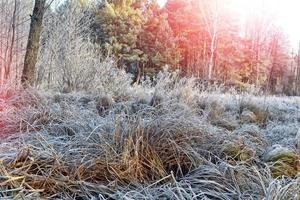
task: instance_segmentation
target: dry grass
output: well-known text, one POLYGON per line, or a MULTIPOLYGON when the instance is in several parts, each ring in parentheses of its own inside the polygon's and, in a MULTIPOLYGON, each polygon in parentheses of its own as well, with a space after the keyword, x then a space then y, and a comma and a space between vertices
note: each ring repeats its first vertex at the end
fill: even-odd
MULTIPOLYGON (((265 128, 274 122, 269 121, 281 107, 275 103, 273 107, 269 106, 269 110, 263 120, 243 122, 239 119, 241 109, 247 109, 256 114, 265 116, 265 106, 273 103, 273 98, 262 100, 266 104, 257 103, 260 99, 249 97, 200 92, 192 79, 178 79, 177 75, 164 72, 155 80, 156 84, 144 82, 137 86, 127 86, 131 94, 120 99, 118 93, 108 94, 104 92, 91 91, 91 93, 77 92, 68 94, 37 92, 32 89, 25 91, 13 91, 3 99, 0 118, 2 139, 0 145, 0 199, 7 199, 185 199, 266 199, 271 200, 300 199, 299 174, 274 173, 274 163, 265 163, 260 157, 270 142, 264 135, 265 128)), ((295 123, 287 117, 288 113, 279 112, 287 123, 295 123)), ((290 159, 285 164, 289 167, 299 165, 290 159)), ((296 100, 288 104, 297 105, 296 100)))

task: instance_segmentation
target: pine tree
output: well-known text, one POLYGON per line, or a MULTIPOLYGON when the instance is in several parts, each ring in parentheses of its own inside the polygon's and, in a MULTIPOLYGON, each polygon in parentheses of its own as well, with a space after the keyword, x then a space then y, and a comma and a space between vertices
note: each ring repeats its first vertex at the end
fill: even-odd
POLYGON ((138 36, 142 29, 143 17, 139 9, 133 6, 134 1, 128 0, 111 0, 113 1, 106 2, 103 8, 100 9, 97 14, 96 24, 94 26, 98 30, 98 34, 96 34, 96 42, 100 44, 103 49, 105 54, 116 57, 118 59, 119 67, 129 66, 134 63, 138 63, 141 59, 142 51, 136 47, 138 36))
POLYGON ((146 69, 144 70, 148 71, 152 70, 156 71, 161 70, 163 66, 167 65, 172 68, 178 68, 179 63, 180 59, 180 52, 177 46, 177 41, 170 26, 168 22, 167 13, 161 12, 157 5, 153 5, 151 11, 152 13, 143 27, 143 30, 140 35, 138 45, 143 52, 142 58, 142 62, 146 69))

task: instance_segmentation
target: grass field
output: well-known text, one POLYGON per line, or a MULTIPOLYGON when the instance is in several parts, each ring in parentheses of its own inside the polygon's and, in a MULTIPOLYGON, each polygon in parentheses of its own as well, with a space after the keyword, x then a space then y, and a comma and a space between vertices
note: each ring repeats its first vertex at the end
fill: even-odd
POLYGON ((300 199, 300 97, 290 97, 260 96, 253 94, 230 91, 224 92, 217 88, 211 89, 198 86, 193 79, 181 79, 177 75, 164 72, 153 83, 145 81, 140 85, 132 86, 126 78, 115 80, 113 76, 100 87, 88 92, 77 91, 66 94, 55 91, 31 89, 24 91, 11 90, 7 88, 1 88, 0 111, 0 199, 176 199, 258 199, 273 200, 300 199))

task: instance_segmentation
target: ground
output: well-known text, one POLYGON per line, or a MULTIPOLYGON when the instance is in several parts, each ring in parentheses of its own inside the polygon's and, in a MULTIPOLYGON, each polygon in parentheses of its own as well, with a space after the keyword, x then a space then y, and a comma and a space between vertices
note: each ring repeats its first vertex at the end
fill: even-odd
POLYGON ((216 90, 204 90, 191 79, 180 79, 172 75, 162 75, 153 83, 143 83, 139 85, 123 85, 117 89, 94 91, 63 93, 33 89, 14 91, 2 90, 0 121, 1 130, 0 155, 0 199, 6 199, 144 199, 300 199, 300 125, 300 97, 279 97, 229 91, 223 92, 216 90))

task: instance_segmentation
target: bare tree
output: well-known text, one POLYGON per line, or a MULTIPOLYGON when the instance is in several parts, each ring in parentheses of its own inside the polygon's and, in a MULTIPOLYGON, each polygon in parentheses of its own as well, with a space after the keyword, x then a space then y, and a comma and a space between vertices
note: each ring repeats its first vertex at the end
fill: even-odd
POLYGON ((29 11, 32 5, 31 1, 11 0, 0 0, 0 27, 1 25, 0 34, 0 67, 1 65, 0 74, 0 84, 18 85, 18 74, 19 70, 23 66, 24 56, 24 45, 27 41, 27 37, 29 24, 29 11))
MULTIPOLYGON (((13 59, 13 53, 15 40, 16 34, 16 24, 18 1, 16 0, 14 0, 14 5, 12 17, 12 23, 11 27, 12 31, 11 36, 10 45, 7 45, 6 54, 8 55, 8 59, 7 63, 4 67, 4 79, 7 80, 9 78, 10 72, 11 67, 13 59)), ((7 41, 9 41, 8 39, 7 41)))
POLYGON ((222 11, 224 11, 223 3, 219 0, 207 1, 203 0, 205 1, 201 1, 202 7, 201 9, 200 7, 201 14, 204 21, 204 24, 209 37, 209 42, 207 45, 209 46, 208 51, 209 49, 209 57, 207 60, 207 79, 210 80, 213 78, 213 70, 215 62, 215 57, 217 49, 217 42, 219 35, 222 22, 221 18, 222 14, 222 11))
POLYGON ((34 84, 35 76, 35 65, 36 65, 39 48, 40 38, 42 29, 43 17, 45 13, 46 9, 46 0, 35 0, 35 4, 32 16, 31 17, 31 22, 29 35, 25 58, 23 71, 22 75, 21 80, 23 86, 33 85, 34 84))
POLYGON ((41 42, 36 69, 36 82, 39 87, 48 88, 59 87, 60 89, 73 90, 84 87, 84 85, 88 86, 95 76, 95 68, 99 67, 99 63, 101 58, 101 52, 97 52, 99 48, 96 47, 90 42, 89 37, 91 35, 90 28, 94 18, 93 13, 89 11, 95 7, 92 3, 83 7, 79 1, 70 1, 59 5, 56 9, 47 11, 44 17, 44 27, 42 33, 41 42))

